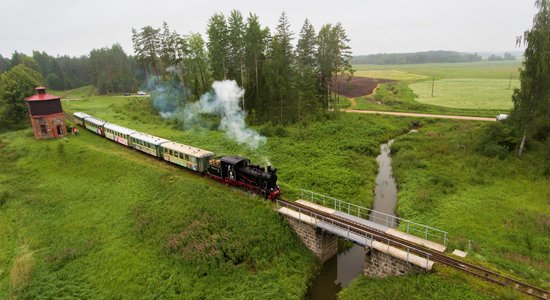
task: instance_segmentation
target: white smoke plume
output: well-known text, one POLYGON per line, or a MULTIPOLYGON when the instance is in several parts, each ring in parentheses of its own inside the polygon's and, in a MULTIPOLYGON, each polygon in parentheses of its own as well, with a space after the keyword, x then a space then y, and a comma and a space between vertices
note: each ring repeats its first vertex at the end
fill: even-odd
POLYGON ((192 103, 187 105, 184 110, 184 119, 186 124, 195 123, 200 119, 200 114, 210 114, 219 116, 221 119, 219 129, 224 131, 228 137, 234 140, 240 144, 247 144, 251 149, 256 149, 266 143, 266 138, 262 136, 254 130, 247 127, 245 122, 246 114, 239 105, 240 100, 244 94, 244 90, 238 86, 236 82, 232 80, 225 80, 223 81, 216 81, 212 83, 213 92, 204 94, 198 102, 192 103))

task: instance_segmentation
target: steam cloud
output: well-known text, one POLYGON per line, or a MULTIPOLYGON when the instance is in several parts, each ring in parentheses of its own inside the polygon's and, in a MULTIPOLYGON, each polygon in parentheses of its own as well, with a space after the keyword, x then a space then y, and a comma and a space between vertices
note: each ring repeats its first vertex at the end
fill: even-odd
POLYGON ((147 84, 147 88, 151 91, 151 99, 152 103, 155 108, 163 118, 170 118, 175 117, 180 109, 184 104, 188 96, 187 90, 177 80, 165 81, 161 80, 160 77, 155 76, 150 79, 147 84))
POLYGON ((162 117, 169 118, 183 119, 185 126, 200 124, 201 114, 209 114, 221 117, 219 129, 225 132, 228 137, 240 144, 245 144, 255 150, 266 143, 266 139, 253 129, 248 128, 245 122, 246 114, 239 105, 240 100, 244 94, 244 90, 239 87, 236 82, 232 80, 216 81, 212 83, 213 92, 206 93, 202 95, 199 101, 192 103, 186 103, 189 93, 178 81, 162 81, 158 78, 154 78, 148 82, 148 87, 151 92, 151 100, 153 105, 162 117))
POLYGON ((202 96, 199 101, 186 106, 184 110, 184 119, 186 124, 196 122, 200 117, 200 113, 212 114, 221 117, 219 128, 225 132, 227 136, 240 144, 247 144, 251 149, 256 149, 266 143, 266 138, 262 136, 254 130, 247 127, 245 122, 246 112, 242 110, 239 104, 241 98, 244 94, 244 90, 239 87, 235 81, 231 80, 226 80, 222 81, 216 81, 212 83, 213 93, 207 93, 202 96))

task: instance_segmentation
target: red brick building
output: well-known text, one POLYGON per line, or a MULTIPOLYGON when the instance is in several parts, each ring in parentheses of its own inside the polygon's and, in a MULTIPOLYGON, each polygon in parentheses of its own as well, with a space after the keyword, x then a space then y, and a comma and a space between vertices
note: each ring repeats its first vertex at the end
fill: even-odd
POLYGON ((60 100, 60 97, 52 95, 46 93, 46 87, 36 87, 37 94, 26 98, 25 99, 28 105, 30 119, 33 127, 34 133, 36 139, 48 139, 62 137, 67 134, 67 130, 64 116, 60 100))

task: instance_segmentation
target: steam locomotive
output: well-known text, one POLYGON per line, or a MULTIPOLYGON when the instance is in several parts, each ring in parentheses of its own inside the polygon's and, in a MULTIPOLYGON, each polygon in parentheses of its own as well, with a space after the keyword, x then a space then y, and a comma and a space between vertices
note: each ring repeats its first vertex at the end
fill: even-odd
POLYGON ((178 143, 110 123, 82 112, 73 113, 75 123, 99 135, 118 143, 164 160, 170 163, 178 165, 204 175, 215 180, 247 190, 254 193, 259 194, 268 199, 276 199, 280 194, 280 189, 277 183, 277 169, 272 169, 270 165, 265 168, 258 165, 250 164, 249 159, 238 156, 224 156, 216 158, 213 152, 178 143))

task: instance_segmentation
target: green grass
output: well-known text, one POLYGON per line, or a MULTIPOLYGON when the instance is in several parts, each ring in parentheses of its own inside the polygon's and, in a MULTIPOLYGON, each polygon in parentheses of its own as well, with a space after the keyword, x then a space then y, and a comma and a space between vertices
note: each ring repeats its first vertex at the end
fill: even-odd
POLYGON ((256 129, 269 137, 266 145, 256 150, 240 145, 226 137, 223 132, 208 129, 215 129, 218 125, 207 123, 205 128, 198 128, 185 130, 171 121, 159 117, 154 111, 147 98, 108 96, 79 101, 74 101, 64 104, 65 109, 72 111, 82 111, 120 125, 212 151, 219 155, 240 155, 250 157, 254 163, 270 163, 279 170, 279 181, 285 193, 290 193, 301 188, 313 189, 322 193, 330 193, 334 196, 340 197, 365 206, 370 206, 373 199, 373 188, 377 167, 375 158, 379 151, 379 144, 403 132, 409 125, 407 120, 391 117, 373 117, 343 114, 323 122, 314 122, 302 129, 296 126, 284 128, 267 124, 256 129))
POLYGON ((513 80, 510 88, 508 88, 509 84, 509 80, 501 79, 474 79, 470 78, 466 79, 445 79, 437 80, 434 84, 434 97, 431 96, 432 90, 432 82, 426 81, 412 84, 409 86, 418 97, 414 101, 425 104, 445 107, 467 109, 500 109, 504 110, 513 108, 512 97, 514 89, 519 87, 519 80, 513 80))
MULTIPOLYGON (((368 110, 385 111, 410 112, 434 114, 460 115, 467 116, 476 116, 495 117, 497 114, 509 112, 505 109, 476 109, 454 108, 440 106, 421 103, 415 101, 416 96, 407 83, 395 82, 397 83, 387 83, 379 85, 375 94, 367 97, 356 98, 357 104, 356 109, 368 110)), ((418 84, 424 84, 423 82, 418 84)))
MULTIPOLYGON (((0 298, 74 297, 79 298, 161 298, 210 299, 231 298, 264 299, 280 298, 297 299, 305 295, 308 283, 318 269, 318 263, 266 201, 133 151, 84 130, 77 136, 70 136, 68 140, 36 141, 28 129, 2 135, 0 151, 0 292, 0 298)), ((270 162, 279 169, 280 182, 287 196, 302 187, 344 198, 367 207, 371 202, 379 143, 404 132, 408 126, 408 121, 388 117, 341 115, 323 122, 312 122, 307 128, 268 126, 256 128, 269 136, 267 145, 255 152, 226 138, 223 132, 201 129, 183 130, 174 123, 160 118, 153 110, 147 98, 104 96, 63 103, 65 109, 81 110, 116 123, 178 141, 212 150, 219 154, 234 154, 250 156, 256 164, 270 162)))
MULTIPOLYGON (((393 172, 399 187, 398 216, 449 231, 449 250, 467 249, 469 239, 472 243, 472 249, 467 259, 475 263, 533 284, 548 290, 550 286, 550 187, 550 178, 544 176, 545 170, 549 169, 548 146, 532 143, 529 152, 520 160, 511 153, 490 158, 477 152, 479 137, 488 126, 503 126, 499 123, 489 124, 443 120, 425 120, 417 133, 406 134, 397 138, 392 147, 393 172)), ((340 294, 341 299, 484 299, 490 298, 507 299, 530 298, 512 291, 436 265, 437 273, 425 276, 409 276, 373 280, 360 278, 340 294)))
POLYGON ((489 295, 481 294, 472 287, 463 276, 454 273, 450 275, 435 274, 398 276, 376 279, 361 277, 353 281, 350 286, 339 293, 339 300, 370 299, 453 299, 493 299, 489 295))
POLYGON ((485 62, 469 63, 427 64, 399 65, 355 65, 357 76, 364 76, 397 80, 397 83, 391 83, 381 84, 374 94, 367 97, 362 97, 357 99, 358 104, 356 109, 414 112, 442 114, 450 114, 493 117, 499 113, 506 113, 512 106, 511 98, 514 88, 519 87, 519 69, 521 65, 520 61, 485 62), (434 97, 431 97, 432 77, 435 77, 435 84, 434 97), (510 90, 509 87, 511 73, 513 77, 510 90), (388 88, 392 90, 388 94, 388 88))
POLYGON ((429 77, 425 75, 416 74, 412 72, 403 71, 399 70, 381 69, 370 69, 370 66, 353 66, 358 68, 354 74, 354 76, 361 77, 365 77, 383 79, 393 80, 400 81, 414 81, 426 79, 429 77))
POLYGON ((450 231, 450 248, 466 249, 469 240, 473 242, 474 257, 477 261, 487 263, 502 271, 528 280, 546 289, 550 288, 550 197, 550 178, 544 176, 545 160, 544 156, 548 150, 541 146, 532 145, 531 151, 520 160, 511 153, 500 158, 483 156, 476 151, 479 136, 486 126, 504 126, 500 124, 481 125, 474 123, 439 121, 421 128, 420 132, 399 137, 392 147, 394 172, 399 188, 398 215, 450 231))
POLYGON ((67 140, 35 141, 29 129, 3 135, 0 150, 0 194, 2 198, 0 219, 0 299, 15 297, 23 299, 48 298, 179 298, 192 299, 251 298, 261 299, 277 297, 296 299, 305 295, 307 283, 317 267, 314 259, 279 216, 273 210, 269 202, 161 162, 84 131, 77 137, 72 136, 67 140))
MULTIPOLYGON (((436 79, 447 78, 466 78, 489 79, 509 79, 513 72, 513 78, 517 79, 520 76, 518 70, 521 66, 521 61, 515 61, 487 62, 489 61, 466 63, 450 63, 428 64, 391 65, 354 65, 353 68, 360 74, 371 72, 374 74, 377 72, 399 72, 404 72, 419 76, 426 76, 431 79, 434 75, 436 79)), ((401 80, 396 77, 395 80, 401 80)), ((409 82, 409 79, 404 80, 409 82)))

